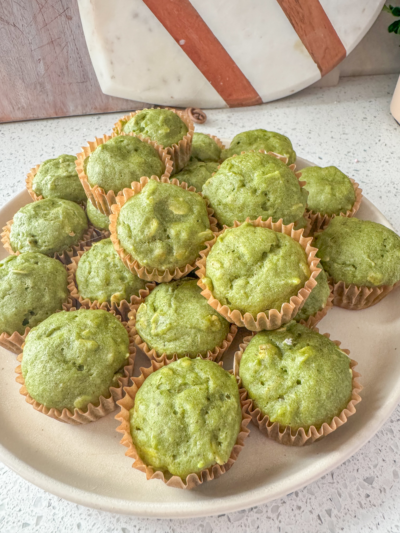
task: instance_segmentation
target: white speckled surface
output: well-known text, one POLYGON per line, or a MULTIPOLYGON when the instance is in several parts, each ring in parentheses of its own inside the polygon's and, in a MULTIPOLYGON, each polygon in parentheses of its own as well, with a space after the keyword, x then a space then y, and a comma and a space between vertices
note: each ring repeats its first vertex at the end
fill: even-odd
MULTIPOLYGON (((118 516, 84 508, 52 496, 30 484, 0 464, 0 531, 8 533, 21 532, 37 532, 184 533, 193 531, 201 533, 232 533, 260 531, 291 533, 328 532, 364 533, 372 531, 400 532, 400 490, 399 475, 400 407, 379 433, 353 457, 330 474, 302 490, 274 502, 242 512, 205 519, 160 521, 118 516)), ((243 130, 258 127, 280 131, 290 137, 299 155, 322 165, 334 164, 361 183, 364 193, 388 218, 396 230, 400 231, 399 188, 400 168, 400 129, 389 113, 390 98, 397 80, 396 76, 345 78, 338 87, 321 89, 311 88, 291 98, 256 108, 210 111, 208 122, 198 130, 229 138, 243 130)), ((25 172, 44 159, 63 153, 76 153, 85 141, 110 130, 118 115, 103 115, 4 125, 0 125, 0 204, 4 203, 24 186, 25 172)))

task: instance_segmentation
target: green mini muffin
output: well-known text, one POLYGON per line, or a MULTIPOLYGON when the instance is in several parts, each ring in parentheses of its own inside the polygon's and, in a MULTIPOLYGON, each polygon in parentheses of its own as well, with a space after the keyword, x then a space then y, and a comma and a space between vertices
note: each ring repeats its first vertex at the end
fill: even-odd
POLYGON ((328 279, 327 275, 324 270, 321 269, 321 271, 316 278, 317 285, 313 288, 311 292, 300 311, 298 313, 295 318, 296 321, 304 320, 305 322, 310 316, 314 316, 316 313, 324 308, 328 300, 330 293, 330 288, 328 283, 328 279))
POLYGON ((96 228, 104 230, 108 230, 110 222, 108 216, 103 214, 97 209, 93 205, 89 200, 87 204, 86 212, 88 219, 96 228))
POLYGON ((204 243, 213 238, 205 202, 199 194, 185 190, 175 185, 150 180, 145 186, 140 193, 133 196, 121 208, 117 221, 117 234, 122 248, 126 251, 143 266, 154 269, 170 270, 183 267, 194 262, 200 251, 205 247, 204 243))
POLYGON ((179 143, 187 133, 188 129, 186 125, 177 114, 170 110, 166 109, 145 109, 135 114, 123 127, 123 132, 128 134, 131 133, 141 134, 156 142, 164 147, 169 147, 179 143))
POLYGON ((130 429, 133 442, 143 462, 158 471, 168 472, 184 479, 191 473, 197 473, 216 464, 222 465, 227 462, 240 431, 241 423, 241 407, 238 387, 235 378, 217 364, 208 360, 184 358, 161 368, 149 376, 137 392, 134 405, 130 412, 130 429))
POLYGON ((378 223, 340 216, 334 218, 325 231, 315 237, 315 245, 318 249, 317 255, 321 260, 322 266, 335 282, 343 281, 347 284, 371 287, 386 285, 392 285, 400 280, 400 237, 393 231, 378 223))
POLYGON ((305 190, 300 187, 297 177, 286 165, 274 157, 266 154, 249 152, 224 161, 218 170, 204 185, 202 190, 203 196, 208 199, 218 221, 222 225, 233 226, 234 221, 244 222, 247 217, 254 220, 261 216, 263 221, 272 216, 274 223, 283 218, 284 225, 295 222, 302 218, 306 208, 307 194, 305 190))
POLYGON ((203 281, 215 298, 223 305, 227 305, 231 310, 238 309, 242 314, 251 313, 255 318, 258 313, 273 309, 280 310, 283 303, 289 302, 291 297, 296 295, 310 277, 310 271, 307 261, 307 256, 301 245, 285 234, 279 233, 267 228, 255 227, 249 223, 245 223, 238 227, 227 229, 217 240, 211 249, 206 262, 206 276, 203 281))
POLYGON ((284 156, 288 156, 288 164, 292 164, 296 162, 296 154, 289 138, 277 132, 267 131, 263 129, 257 129, 240 133, 235 136, 232 141, 229 148, 222 151, 221 158, 224 160, 235 154, 241 154, 242 151, 248 151, 252 150, 256 151, 260 150, 271 151, 284 156))
POLYGON ((76 156, 63 154, 56 158, 47 160, 42 163, 32 182, 32 189, 38 196, 41 195, 45 198, 59 198, 79 203, 84 203, 87 199, 82 185, 79 179, 75 164, 76 156))
POLYGON ((221 158, 221 149, 214 139, 203 133, 194 132, 192 142, 191 157, 199 161, 206 162, 219 162, 221 158))
POLYGON ((211 176, 215 172, 218 170, 218 163, 212 162, 203 162, 195 160, 191 160, 184 168, 184 169, 173 177, 177 178, 181 182, 186 182, 190 186, 194 186, 198 192, 201 192, 204 184, 211 176))
POLYGON ((119 304, 123 299, 129 302, 132 295, 139 296, 139 290, 146 288, 146 283, 135 275, 131 273, 123 263, 115 250, 110 239, 105 239, 93 245, 88 251, 86 251, 80 258, 76 272, 76 280, 78 291, 82 298, 87 298, 92 301, 114 303, 119 304))
POLYGON ((243 384, 254 403, 264 416, 268 416, 271 422, 276 422, 295 431, 301 428, 308 430, 311 425, 318 429, 325 423, 329 423, 345 409, 352 396, 352 374, 349 357, 336 346, 332 341, 320 334, 292 321, 286 326, 274 331, 263 331, 254 336, 245 350, 240 363, 239 374, 243 384))
POLYGON ((111 189, 115 193, 121 191, 125 188, 130 188, 132 182, 138 182, 142 176, 150 177, 154 175, 160 178, 166 169, 161 159, 157 150, 149 144, 136 137, 128 135, 122 135, 111 139, 97 147, 95 151, 91 154, 85 166, 89 184, 93 186, 97 185, 103 188, 108 193, 111 189))
POLYGON ((57 311, 62 309, 62 304, 68 299, 67 278, 67 273, 61 262, 38 253, 29 252, 14 256, 10 256, 0 263, 0 333, 6 333, 10 335, 14 332, 23 334, 26 327, 32 328, 57 311))
POLYGON ((129 340, 127 332, 119 320, 113 315, 103 310, 91 310, 82 309, 71 312, 62 312, 52 315, 35 328, 31 330, 27 337, 23 351, 22 370, 26 388, 32 398, 46 407, 61 410, 65 408, 72 411, 76 408, 84 410, 91 403, 98 406, 100 396, 110 397, 109 387, 119 387, 118 380, 129 356, 129 340))
POLYGON ((88 222, 84 210, 76 203, 66 200, 55 198, 49 198, 28 204, 21 208, 14 216, 10 234, 10 244, 13 252, 38 252, 50 256, 64 251, 79 242, 88 228, 88 222))
POLYGON ((302 169, 302 173, 301 180, 306 182, 305 188, 308 192, 307 206, 310 211, 324 215, 338 215, 346 212, 352 209, 356 199, 353 185, 348 176, 347 176, 337 168, 333 166, 323 168, 315 166, 302 169))
POLYGON ((194 357, 199 354, 206 355, 207 351, 211 351, 222 343, 229 333, 229 323, 210 306, 201 294, 201 290, 195 279, 187 279, 169 283, 162 283, 150 294, 140 306, 137 312, 136 323, 136 328, 141 338, 160 355, 165 354, 169 356, 176 354, 180 357, 186 355, 194 357))

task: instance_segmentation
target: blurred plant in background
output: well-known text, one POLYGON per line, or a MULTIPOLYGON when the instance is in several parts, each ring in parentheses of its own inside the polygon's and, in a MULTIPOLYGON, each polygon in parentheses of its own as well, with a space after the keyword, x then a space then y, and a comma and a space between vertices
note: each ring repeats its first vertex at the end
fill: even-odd
MULTIPOLYGON (((390 13, 394 16, 396 17, 400 17, 400 11, 400 7, 395 7, 391 5, 387 6, 386 5, 383 7, 383 11, 390 13)), ((388 30, 389 33, 393 33, 400 34, 400 18, 399 19, 395 21, 389 25, 388 30)))

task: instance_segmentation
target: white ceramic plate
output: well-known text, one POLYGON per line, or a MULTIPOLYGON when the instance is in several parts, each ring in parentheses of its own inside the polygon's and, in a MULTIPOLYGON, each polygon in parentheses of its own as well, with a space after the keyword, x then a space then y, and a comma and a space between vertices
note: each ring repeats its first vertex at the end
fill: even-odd
MULTIPOLYGON (((34 411, 19 393, 19 386, 15 381, 16 356, 0 347, 0 460, 27 480, 56 495, 76 503, 109 511, 147 517, 168 518, 194 517, 235 511, 262 503, 285 495, 310 483, 335 468, 352 455, 372 437, 392 413, 400 399, 400 358, 396 348, 400 345, 400 307, 398 303, 398 293, 392 293, 374 308, 357 312, 334 308, 320 324, 320 332, 330 332, 333 339, 341 339, 343 347, 350 348, 352 358, 358 361, 364 387, 363 400, 347 424, 319 443, 302 448, 289 448, 268 440, 252 425, 250 436, 234 467, 219 479, 205 484, 191 491, 169 488, 159 481, 147 481, 144 474, 131 468, 132 461, 124 455, 126 449, 119 444, 120 436, 115 430, 118 424, 111 415, 95 423, 80 427, 65 425, 34 411)), ((29 202, 28 192, 22 191, 0 210, 1 228, 20 207, 29 202)), ((390 226, 385 217, 365 198, 357 216, 390 226)), ((236 340, 224 362, 225 368, 231 368, 232 356, 243 333, 236 340)), ((144 354, 138 354, 136 372, 140 366, 149 366, 144 354)), ((300 159, 298 163, 299 168, 312 164, 300 159)), ((6 256, 2 249, 0 257, 6 256)))

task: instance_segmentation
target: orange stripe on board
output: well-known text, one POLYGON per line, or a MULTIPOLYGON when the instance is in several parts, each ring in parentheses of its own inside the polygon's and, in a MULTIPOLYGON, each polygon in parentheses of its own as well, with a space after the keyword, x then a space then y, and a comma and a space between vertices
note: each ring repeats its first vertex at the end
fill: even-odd
POLYGON ((142 0, 149 8, 196 66, 230 107, 248 106, 262 103, 262 99, 254 88, 206 24, 192 5, 188 0, 142 0))
POLYGON ((322 76, 326 74, 336 66, 341 61, 346 57, 346 50, 319 1, 320 0, 277 0, 302 42, 321 72, 322 76))

